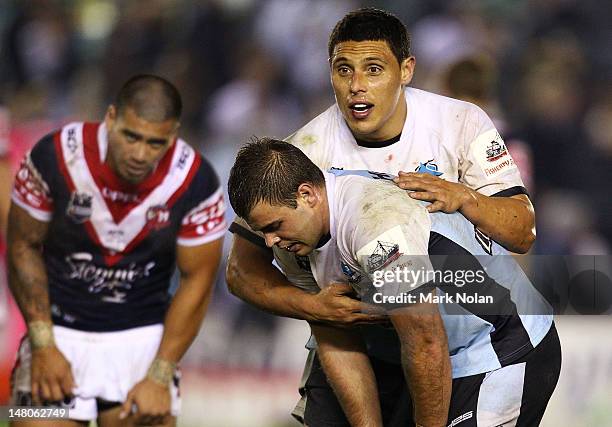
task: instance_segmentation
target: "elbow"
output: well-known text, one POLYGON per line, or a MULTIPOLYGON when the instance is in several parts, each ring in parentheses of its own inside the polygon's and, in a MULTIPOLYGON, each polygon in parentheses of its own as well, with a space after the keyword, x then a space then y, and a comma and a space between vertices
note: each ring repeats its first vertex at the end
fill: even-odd
POLYGON ((228 290, 231 294, 235 296, 240 297, 240 283, 239 276, 240 278, 239 268, 234 260, 230 257, 228 260, 226 268, 225 275, 228 290))
POLYGON ((530 250, 534 243, 536 239, 536 230, 534 225, 522 236, 521 242, 514 248, 514 252, 521 254, 525 254, 530 250))

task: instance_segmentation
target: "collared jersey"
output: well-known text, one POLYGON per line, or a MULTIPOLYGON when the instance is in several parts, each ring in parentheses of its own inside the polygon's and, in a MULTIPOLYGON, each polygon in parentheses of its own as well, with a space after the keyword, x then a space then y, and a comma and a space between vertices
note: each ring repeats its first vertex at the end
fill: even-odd
MULTIPOLYGON (((381 303, 380 299, 370 299, 373 291, 388 296, 415 295, 415 302, 424 302, 418 298, 434 289, 448 338, 453 377, 462 377, 490 371, 509 364, 528 353, 544 338, 552 323, 551 309, 512 257, 502 247, 476 232, 474 226, 460 214, 428 213, 423 202, 412 199, 385 176, 365 171, 333 171, 325 174, 330 218, 330 241, 309 254, 310 268, 320 288, 334 282, 349 282, 361 299, 381 303), (404 276, 384 275, 402 271, 404 276), (491 296, 490 302, 480 298, 491 296)), ((399 342, 393 329, 376 326, 361 327, 369 354, 397 364, 401 362, 399 342)), ((402 306, 391 304, 387 308, 398 308, 402 306)))
POLYGON ((13 202, 24 209, 35 219, 49 223, 48 234, 43 246, 43 254, 48 280, 53 322, 58 325, 89 331, 114 331, 162 322, 169 302, 168 288, 175 269, 176 245, 197 246, 221 238, 225 231, 225 207, 220 183, 211 165, 183 140, 177 139, 149 176, 138 185, 130 185, 119 179, 105 162, 108 144, 105 124, 76 122, 69 124, 39 141, 25 158, 16 176, 12 197, 13 202))
MULTIPOLYGON (((452 182, 459 182, 486 195, 509 196, 526 193, 518 169, 493 123, 483 110, 473 104, 413 88, 407 87, 404 93, 407 105, 407 117, 399 140, 389 145, 365 147, 357 144, 336 103, 286 139, 299 148, 323 171, 333 168, 346 169, 362 169, 397 175, 400 170, 406 172, 416 171, 431 174, 452 182)), ((285 271, 292 272, 288 279, 303 289, 315 289, 306 259, 295 256, 277 248, 273 248, 276 261, 285 271)), ((245 221, 237 217, 230 230, 264 247, 263 238, 251 231, 245 221)))

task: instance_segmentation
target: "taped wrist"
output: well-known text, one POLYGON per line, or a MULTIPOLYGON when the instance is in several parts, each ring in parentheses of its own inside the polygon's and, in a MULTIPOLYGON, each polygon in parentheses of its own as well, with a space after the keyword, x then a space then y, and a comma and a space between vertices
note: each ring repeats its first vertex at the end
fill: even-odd
POLYGON ((44 321, 35 321, 28 323, 28 335, 30 343, 32 349, 37 349, 50 347, 55 345, 54 335, 53 334, 52 323, 44 321))
POLYGON ((170 362, 166 360, 159 358, 155 358, 148 369, 147 376, 148 379, 161 385, 168 386, 172 380, 176 366, 176 363, 170 362))

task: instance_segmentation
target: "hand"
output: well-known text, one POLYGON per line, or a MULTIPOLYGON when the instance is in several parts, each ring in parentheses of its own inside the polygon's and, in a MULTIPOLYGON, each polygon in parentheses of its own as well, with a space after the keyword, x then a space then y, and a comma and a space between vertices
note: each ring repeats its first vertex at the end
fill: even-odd
POLYGON ((425 173, 404 172, 400 171, 398 177, 393 180, 400 188, 413 191, 408 194, 414 199, 432 202, 427 208, 429 213, 440 211, 447 213, 452 213, 458 211, 463 208, 465 204, 472 200, 475 200, 475 195, 464 185, 447 181, 438 177, 425 173))
POLYGON ((55 345, 40 348, 32 350, 31 369, 31 383, 32 397, 35 404, 39 405, 46 401, 61 401, 68 397, 72 396, 75 385, 70 364, 64 356, 55 345))
POLYGON ((383 323, 388 321, 388 317, 386 316, 381 308, 366 304, 349 296, 354 293, 354 290, 349 284, 341 283, 332 283, 314 295, 316 305, 312 315, 319 321, 341 327, 348 327, 360 324, 371 323, 383 323))
POLYGON ((123 404, 119 418, 124 419, 129 416, 135 416, 135 424, 140 425, 157 425, 166 423, 170 415, 171 403, 171 399, 169 386, 160 384, 149 379, 145 378, 134 386, 128 394, 126 400, 123 404), (132 407, 135 405, 137 409, 135 413, 132 413, 132 407))

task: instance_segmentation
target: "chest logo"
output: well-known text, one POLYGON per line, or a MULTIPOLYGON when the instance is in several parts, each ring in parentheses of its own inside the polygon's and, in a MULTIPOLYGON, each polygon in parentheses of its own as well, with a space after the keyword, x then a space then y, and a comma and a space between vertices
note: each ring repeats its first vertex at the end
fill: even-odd
POLYGON ((66 210, 66 213, 75 223, 80 224, 86 222, 91 217, 92 213, 92 204, 93 196, 89 193, 76 191, 71 194, 71 197, 66 210))
POLYGON ((419 163, 419 165, 415 170, 415 172, 420 173, 426 173, 437 177, 443 175, 443 173, 442 172, 438 172, 438 167, 436 163, 434 163, 434 159, 431 159, 424 163, 419 163))
POLYGON ((146 215, 147 227, 154 230, 158 230, 167 226, 170 224, 170 212, 168 208, 164 205, 156 205, 151 207, 147 210, 146 215))

